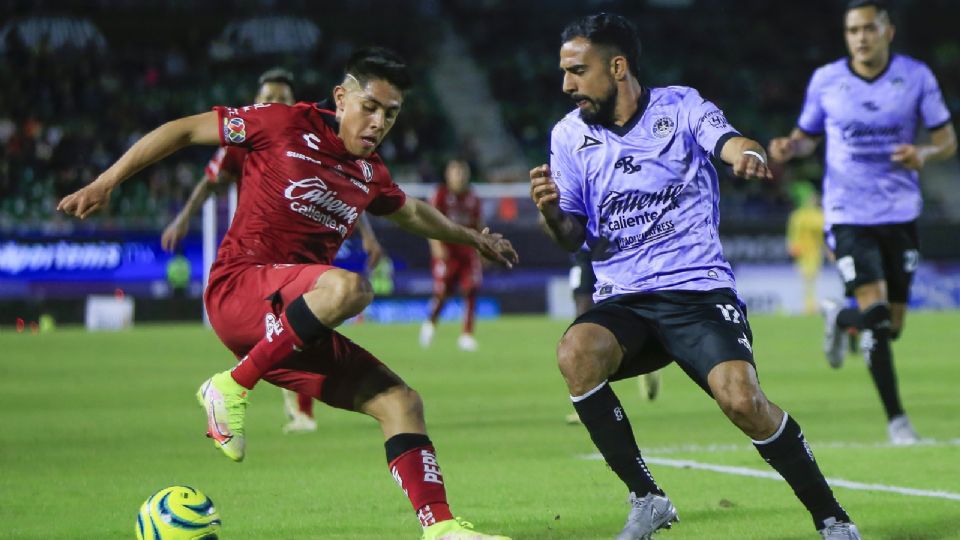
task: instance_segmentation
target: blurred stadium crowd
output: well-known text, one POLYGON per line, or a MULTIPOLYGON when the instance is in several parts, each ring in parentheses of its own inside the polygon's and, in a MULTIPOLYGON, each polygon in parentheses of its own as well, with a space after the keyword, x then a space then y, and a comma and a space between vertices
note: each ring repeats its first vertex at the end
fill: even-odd
MULTIPOLYGON (((602 1, 504 0, 353 0, 349 2, 172 0, 144 3, 131 0, 67 1, 0 1, 0 231, 35 230, 56 231, 79 227, 160 229, 186 198, 213 149, 189 149, 141 173, 141 179, 123 186, 109 213, 90 224, 72 223, 54 214, 55 200, 91 180, 147 130, 167 120, 208 109, 215 104, 243 105, 255 95, 257 74, 278 64, 297 74, 296 95, 301 100, 322 100, 338 81, 340 66, 353 47, 376 43, 400 50, 414 66, 419 82, 381 153, 400 182, 437 182, 444 158, 457 154, 472 158, 485 136, 457 137, 453 118, 436 97, 438 35, 452 31, 484 75, 507 132, 516 142, 526 166, 545 162, 550 127, 573 106, 561 93, 557 54, 560 29, 576 15, 603 10, 623 13, 636 22, 643 38, 642 81, 650 85, 691 85, 721 106, 738 129, 762 141, 789 131, 799 110, 807 80, 815 67, 844 55, 841 27, 842 1, 825 0, 794 2, 695 0, 602 1)), ((950 110, 960 113, 960 46, 954 30, 959 8, 952 0, 892 1, 898 31, 894 49, 925 60, 937 74, 950 110)), ((766 184, 723 181, 723 220, 786 222, 790 181, 819 180, 819 165, 812 160, 783 170, 777 182, 766 184)), ((946 204, 928 193, 925 219, 943 218, 946 204)), ((483 181, 484 169, 479 166, 476 180, 483 181)))

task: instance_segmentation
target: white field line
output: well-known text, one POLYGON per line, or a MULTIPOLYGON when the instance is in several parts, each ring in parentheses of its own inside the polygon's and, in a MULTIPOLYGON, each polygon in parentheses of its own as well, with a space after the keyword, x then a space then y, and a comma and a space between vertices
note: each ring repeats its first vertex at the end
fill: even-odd
MULTIPOLYGON (((692 469, 703 470, 720 473, 779 481, 784 480, 777 472, 741 467, 720 465, 700 462, 696 461, 654 457, 645 457, 647 463, 682 469, 692 469)), ((950 500, 960 501, 960 493, 934 490, 926 490, 882 484, 872 484, 857 482, 836 478, 826 478, 827 482, 833 487, 839 487, 856 490, 895 493, 908 496, 936 498, 950 500)), ((602 456, 598 453, 582 456, 582 458, 590 460, 602 460, 602 456)), ((862 445, 860 446, 838 446, 842 448, 875 447, 871 445, 862 445)), ((953 445, 960 444, 960 441, 955 440, 947 442, 953 445)), ((745 448, 738 445, 737 450, 745 448)), ((940 444, 941 447, 948 444, 940 444)))
MULTIPOLYGON (((929 439, 923 439, 922 441, 910 446, 895 445, 889 442, 862 443, 841 441, 825 442, 811 441, 810 446, 815 451, 822 449, 866 449, 932 447, 941 447, 960 446, 960 439, 941 440, 929 439)), ((718 453, 744 451, 755 451, 754 445, 748 443, 744 444, 679 445, 660 447, 640 448, 645 455, 665 455, 695 453, 718 453)))

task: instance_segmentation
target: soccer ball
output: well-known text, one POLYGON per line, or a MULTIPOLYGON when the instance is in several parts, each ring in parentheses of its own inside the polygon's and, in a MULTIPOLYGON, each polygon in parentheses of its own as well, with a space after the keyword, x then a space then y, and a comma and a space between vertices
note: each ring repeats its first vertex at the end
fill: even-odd
POLYGON ((147 499, 141 507, 137 518, 136 533, 138 540, 217 540, 221 524, 220 516, 211 499, 199 491, 187 486, 173 486, 162 489, 147 499))

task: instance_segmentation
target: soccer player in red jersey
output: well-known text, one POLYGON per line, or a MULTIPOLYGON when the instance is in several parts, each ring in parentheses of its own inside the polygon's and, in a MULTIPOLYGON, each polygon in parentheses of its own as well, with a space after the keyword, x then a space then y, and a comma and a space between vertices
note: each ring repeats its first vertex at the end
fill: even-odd
POLYGON ((208 417, 208 433, 222 452, 237 462, 245 455, 244 418, 249 392, 259 380, 309 394, 332 406, 370 415, 381 424, 390 471, 412 503, 423 527, 423 540, 503 539, 474 532, 450 514, 443 477, 425 426, 421 397, 377 358, 333 329, 365 308, 373 298, 370 283, 361 275, 330 266, 337 250, 364 210, 382 215, 414 234, 473 246, 485 257, 511 268, 518 258, 509 241, 496 234, 472 230, 455 224, 426 203, 404 195, 375 151, 394 123, 412 80, 401 57, 384 49, 372 48, 356 51, 348 61, 343 82, 333 89, 333 104, 257 104, 239 108, 226 107, 169 122, 147 134, 93 182, 61 200, 58 209, 83 219, 107 204, 112 189, 144 167, 189 144, 240 146, 248 149, 238 210, 219 250, 205 298, 211 324, 223 343, 241 360, 233 369, 219 373, 203 383, 197 396, 208 417))
MULTIPOLYGON (((163 232, 161 238, 161 245, 166 251, 174 252, 189 231, 190 219, 202 206, 206 199, 222 190, 225 186, 236 183, 239 189, 243 172, 243 166, 247 152, 245 148, 238 146, 221 146, 215 153, 204 170, 204 176, 198 181, 185 205, 163 232)), ((259 87, 253 103, 281 103, 289 106, 295 103, 293 91, 293 74, 281 68, 274 68, 263 73, 258 80, 259 87)), ((316 422, 313 417, 313 397, 308 394, 283 389, 285 412, 290 421, 283 428, 284 433, 316 431, 316 422)), ((367 254, 369 266, 373 267, 382 256, 382 249, 366 217, 362 215, 358 226, 364 250, 367 254)))
MULTIPOLYGON (((431 344, 438 318, 452 289, 458 282, 465 301, 463 331, 458 340, 459 348, 466 351, 474 351, 478 348, 473 332, 477 293, 482 279, 481 263, 476 251, 467 246, 430 239, 429 243, 431 254, 431 266, 434 282, 434 289, 429 318, 421 327, 420 344, 425 348, 431 344)), ((445 183, 438 188, 431 200, 432 205, 451 220, 465 227, 476 230, 482 230, 481 202, 470 187, 470 166, 465 160, 453 159, 447 163, 445 171, 445 183)))

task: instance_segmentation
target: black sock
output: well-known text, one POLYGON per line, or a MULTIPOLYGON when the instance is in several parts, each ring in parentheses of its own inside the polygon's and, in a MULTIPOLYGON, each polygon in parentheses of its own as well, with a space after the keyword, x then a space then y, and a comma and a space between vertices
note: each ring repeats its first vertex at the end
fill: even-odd
POLYGON ((754 443, 761 456, 785 479, 799 499, 812 515, 817 531, 826 527, 824 521, 833 518, 841 522, 850 522, 850 518, 835 498, 816 462, 799 425, 784 412, 784 421, 778 434, 765 441, 754 443))
POLYGON ((572 398, 574 407, 596 446, 609 466, 637 497, 642 497, 650 493, 664 494, 654 480, 642 458, 629 422, 617 397, 606 381, 601 386, 581 398, 572 398))
POLYGON ((860 328, 861 314, 856 308, 848 307, 840 310, 837 316, 836 321, 837 328, 838 327, 845 330, 851 328, 860 328))
POLYGON ((393 436, 385 442, 386 459, 388 463, 392 463, 395 459, 410 450, 413 449, 433 445, 427 434, 405 433, 401 433, 393 436))
POLYGON ((891 334, 890 309, 886 303, 877 303, 864 310, 861 317, 862 324, 864 329, 861 344, 863 355, 883 404, 888 420, 904 413, 898 392, 897 381, 893 365, 892 351, 890 341, 891 334))
POLYGON ((861 344, 864 357, 884 407, 888 420, 904 413, 898 390, 897 380, 893 365, 891 342, 888 329, 879 329, 875 330, 865 330, 861 344))

